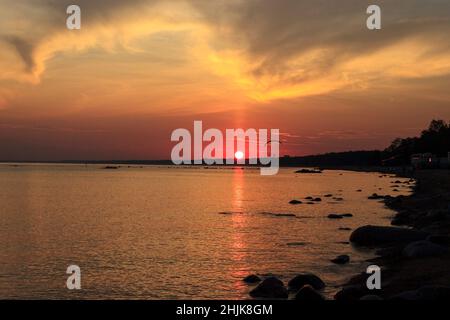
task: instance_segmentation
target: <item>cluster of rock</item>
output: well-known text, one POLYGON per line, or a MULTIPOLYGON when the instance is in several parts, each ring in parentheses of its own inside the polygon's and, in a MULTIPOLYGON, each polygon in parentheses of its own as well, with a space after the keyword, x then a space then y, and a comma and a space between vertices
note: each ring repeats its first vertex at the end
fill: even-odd
POLYGON ((368 197, 368 199, 373 200, 380 200, 385 199, 386 196, 384 195, 378 195, 377 193, 373 193, 372 195, 368 197))
POLYGON ((296 276, 288 282, 287 286, 279 279, 273 276, 263 279, 255 275, 250 275, 243 279, 244 282, 251 284, 259 283, 255 288, 250 291, 250 296, 256 298, 279 299, 287 299, 290 293, 295 300, 310 301, 321 301, 325 300, 324 296, 319 292, 325 288, 325 283, 316 275, 309 273, 304 273, 296 276))
POLYGON ((347 255, 340 255, 330 261, 336 264, 346 264, 350 262, 350 257, 347 255))
POLYGON ((416 258, 440 255, 448 252, 448 247, 450 244, 450 237, 446 236, 441 236, 431 235, 427 232, 411 229, 395 227, 381 226, 364 226, 355 230, 350 237, 350 241, 356 245, 377 247, 378 246, 382 246, 386 247, 391 246, 391 254, 396 247, 395 253, 401 253, 402 257, 411 258, 416 258))
MULTIPOLYGON (((409 197, 401 196, 380 195, 375 193, 367 198, 375 200, 383 200, 388 207, 395 209, 399 212, 392 221, 392 225, 411 225, 414 229, 392 226, 373 226, 369 225, 357 228, 350 235, 350 243, 356 246, 379 248, 377 253, 380 257, 404 261, 433 257, 439 257, 450 253, 450 237, 446 235, 435 235, 429 226, 446 223, 450 224, 450 208, 443 209, 423 210, 420 203, 421 199, 417 199, 419 209, 408 207, 404 208, 403 203, 407 198, 410 203, 409 197)), ((314 274, 307 273, 296 276, 285 285, 282 280, 274 276, 263 278, 253 275, 246 277, 244 282, 257 285, 249 293, 253 298, 292 299, 307 301, 321 301, 326 300, 321 292, 325 286, 322 280, 314 274)), ((420 286, 416 289, 394 294, 384 294, 380 296, 369 290, 365 284, 368 274, 357 276, 364 279, 356 284, 348 285, 335 295, 335 300, 380 300, 384 299, 395 300, 438 300, 450 298, 450 288, 445 286, 427 285, 420 286)), ((293 205, 307 203, 321 202, 321 198, 309 196, 301 200, 293 199, 289 203, 293 205)), ((334 264, 341 265, 349 263, 350 257, 344 254, 330 260, 334 264)), ((395 188, 394 191, 403 186, 415 183, 415 179, 402 182, 398 180, 392 182, 391 188, 395 188)), ((330 213, 328 219, 341 219, 354 216, 349 213, 330 213)), ((337 198, 330 194, 324 194, 322 198, 337 198)), ((311 173, 310 170, 304 169, 300 173, 311 173)), ((352 230, 340 226, 339 230, 352 230)), ((428 197, 424 202, 429 202, 428 197)))
MULTIPOLYGON (((422 230, 384 226, 374 226, 368 225, 356 229, 350 236, 350 242, 354 245, 368 247, 382 247, 377 252, 381 259, 394 259, 397 261, 402 259, 406 262, 411 259, 419 259, 433 257, 440 257, 450 252, 450 237, 445 235, 434 235, 422 230)), ((415 290, 409 290, 393 295, 385 297, 390 300, 441 300, 450 298, 450 288, 443 286, 422 286, 415 290)), ((364 286, 366 274, 355 277, 359 279, 358 284, 349 285, 345 287, 335 295, 335 300, 380 300, 381 298, 369 290, 364 286)))
MULTIPOLYGON (((303 199, 305 200, 307 204, 312 204, 323 201, 322 200, 322 199, 323 198, 319 197, 308 196, 303 199)), ((341 197, 334 196, 331 194, 326 194, 322 197, 327 198, 332 198, 332 200, 337 201, 342 201, 345 199, 341 197)), ((289 204, 296 205, 304 203, 303 201, 296 199, 292 199, 294 200, 289 201, 289 204)))
MULTIPOLYGON (((393 219, 391 223, 394 225, 408 225, 417 229, 425 230, 429 232, 433 232, 437 231, 444 226, 450 226, 450 210, 444 209, 417 210, 413 208, 413 209, 400 210, 396 216, 393 219)), ((393 202, 389 202, 389 206, 394 206, 398 203, 393 202)))

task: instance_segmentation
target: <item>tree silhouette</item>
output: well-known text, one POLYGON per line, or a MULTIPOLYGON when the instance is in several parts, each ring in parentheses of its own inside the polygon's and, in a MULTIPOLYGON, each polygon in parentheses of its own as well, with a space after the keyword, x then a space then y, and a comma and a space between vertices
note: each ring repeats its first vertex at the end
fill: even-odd
POLYGON ((446 157, 450 151, 450 125, 442 120, 432 120, 428 128, 428 129, 422 131, 420 137, 406 138, 402 139, 397 137, 383 152, 383 159, 395 159, 398 164, 408 164, 410 161, 411 155, 418 153, 431 153, 441 157, 446 157))

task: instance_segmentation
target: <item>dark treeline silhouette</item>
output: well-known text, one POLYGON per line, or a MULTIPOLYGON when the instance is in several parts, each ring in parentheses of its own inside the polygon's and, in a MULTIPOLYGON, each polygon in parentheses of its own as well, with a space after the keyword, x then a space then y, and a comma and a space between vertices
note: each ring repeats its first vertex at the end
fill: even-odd
POLYGON ((395 139, 390 146, 383 151, 383 159, 387 162, 398 164, 406 164, 410 163, 411 156, 414 154, 425 153, 430 153, 439 157, 447 157, 448 153, 450 150, 450 125, 442 120, 432 120, 427 130, 424 130, 419 137, 401 138, 395 139))
POLYGON ((372 151, 359 151, 339 152, 299 157, 285 157, 280 159, 280 166, 305 166, 309 167, 314 166, 321 167, 344 166, 377 166, 381 165, 382 159, 382 152, 377 150, 372 151))
POLYGON ((310 156, 298 157, 282 158, 280 162, 281 166, 316 166, 320 167, 345 166, 379 166, 383 165, 390 166, 410 165, 412 154, 426 153, 430 153, 439 157, 446 157, 450 151, 450 125, 442 120, 432 120, 428 128, 422 132, 419 137, 399 138, 395 139, 388 148, 382 151, 358 151, 331 153, 310 156))

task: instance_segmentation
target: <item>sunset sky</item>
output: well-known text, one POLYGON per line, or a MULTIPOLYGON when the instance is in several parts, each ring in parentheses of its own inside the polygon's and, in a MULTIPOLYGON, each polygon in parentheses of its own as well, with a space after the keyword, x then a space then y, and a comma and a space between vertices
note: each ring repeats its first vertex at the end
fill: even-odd
POLYGON ((450 0, 335 1, 309 0, 187 0, 183 1, 133 0, 42 0, 24 1, 0 0, 0 160, 127 159, 169 159, 172 146, 170 135, 175 128, 192 128, 193 120, 203 120, 205 128, 279 128, 285 142, 281 147, 280 154, 302 155, 336 151, 385 148, 394 138, 419 134, 432 118, 450 119, 450 0), (366 28, 366 9, 369 4, 378 4, 382 11, 382 30, 372 32, 366 28), (71 4, 80 5, 82 12, 82 30, 66 30, 66 7, 71 4))

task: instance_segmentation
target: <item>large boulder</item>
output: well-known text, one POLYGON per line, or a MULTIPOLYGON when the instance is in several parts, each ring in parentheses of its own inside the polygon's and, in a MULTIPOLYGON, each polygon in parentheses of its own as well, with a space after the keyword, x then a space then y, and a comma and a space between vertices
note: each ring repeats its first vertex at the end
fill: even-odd
POLYGON ((425 257, 436 256, 444 254, 448 252, 447 248, 436 244, 429 241, 416 241, 407 245, 402 251, 402 255, 408 258, 418 258, 425 257))
POLYGON ((330 261, 336 264, 345 264, 349 262, 350 262, 350 257, 347 255, 340 255, 330 261))
POLYGON ((269 277, 262 281, 257 287, 250 291, 250 296, 257 298, 272 298, 286 299, 288 296, 288 292, 282 281, 275 277, 269 277))
POLYGON ((256 275, 252 274, 247 276, 243 279, 244 282, 249 283, 256 283, 261 281, 261 278, 256 275))
POLYGON ((378 195, 377 193, 373 193, 372 195, 368 197, 368 199, 375 200, 383 199, 386 197, 382 195, 378 195))
POLYGON ((370 294, 368 289, 363 287, 359 285, 354 285, 352 286, 348 286, 343 288, 335 294, 334 299, 338 301, 357 301, 362 297, 368 294, 370 294))
POLYGON ((415 241, 424 240, 429 234, 425 232, 409 229, 396 227, 380 226, 374 226, 368 225, 359 228, 352 232, 350 239, 351 242, 357 245, 366 246, 379 246, 392 244, 407 243, 415 241))
POLYGON ((310 302, 323 301, 326 299, 310 285, 305 285, 299 290, 295 296, 295 300, 308 301, 310 302))
POLYGON ((379 249, 376 251, 376 255, 380 256, 384 258, 388 258, 392 259, 393 258, 397 258, 401 256, 404 248, 404 245, 399 245, 397 246, 383 247, 379 249))
POLYGON ((409 224, 407 223, 411 220, 410 215, 411 215, 410 212, 406 211, 401 211, 392 219, 391 224, 395 226, 399 226, 409 224))
POLYGON ((309 273, 303 273, 305 274, 300 274, 295 277, 288 282, 288 286, 290 290, 297 290, 301 289, 304 285, 309 285, 316 290, 320 290, 324 288, 325 287, 325 283, 317 276, 313 274, 309 273))

